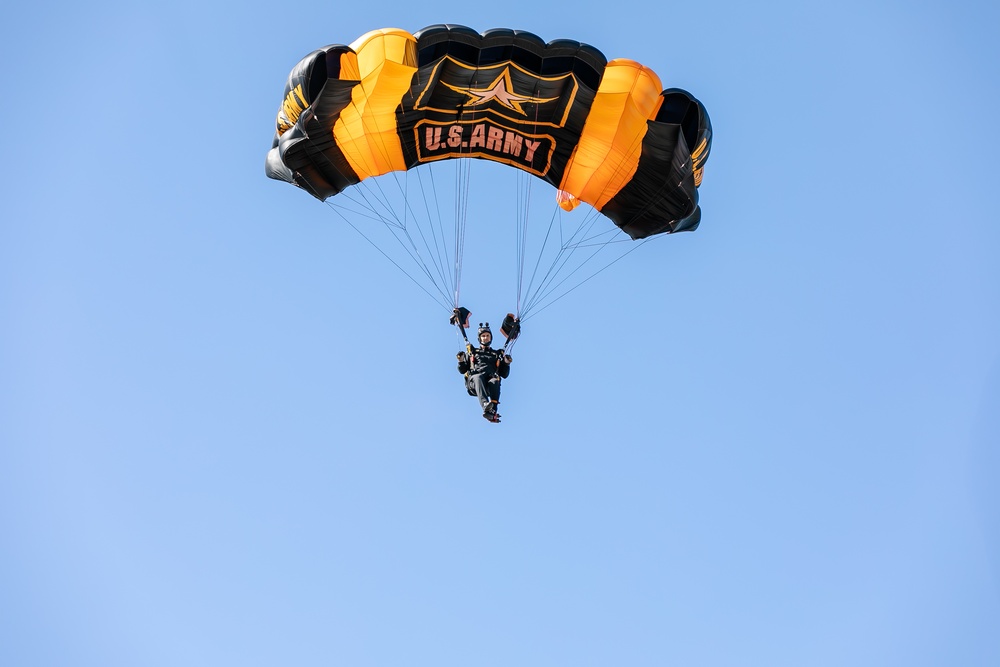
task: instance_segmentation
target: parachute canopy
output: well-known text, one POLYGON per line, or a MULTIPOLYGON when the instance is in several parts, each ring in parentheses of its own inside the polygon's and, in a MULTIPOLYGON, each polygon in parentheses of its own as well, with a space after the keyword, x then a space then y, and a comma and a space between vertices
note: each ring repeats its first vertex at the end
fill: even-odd
POLYGON ((277 130, 266 160, 266 175, 295 184, 322 201, 365 179, 445 159, 478 158, 506 164, 533 174, 559 189, 559 205, 570 211, 582 200, 612 220, 633 239, 696 228, 700 220, 697 191, 711 144, 711 124, 704 106, 686 91, 674 88, 663 90, 657 74, 634 60, 608 60, 595 47, 569 40, 544 41, 528 32, 499 28, 482 33, 458 25, 434 25, 412 34, 400 29, 372 30, 349 46, 331 45, 307 55, 291 71, 277 119, 277 130))

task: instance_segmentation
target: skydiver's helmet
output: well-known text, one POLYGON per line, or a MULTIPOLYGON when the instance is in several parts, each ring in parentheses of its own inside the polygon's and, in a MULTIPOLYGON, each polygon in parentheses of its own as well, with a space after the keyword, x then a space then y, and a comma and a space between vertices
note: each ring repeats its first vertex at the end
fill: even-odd
POLYGON ((482 338, 484 334, 490 334, 490 342, 492 342, 492 333, 489 326, 488 321, 484 324, 480 322, 477 334, 477 339, 481 345, 484 344, 482 338))

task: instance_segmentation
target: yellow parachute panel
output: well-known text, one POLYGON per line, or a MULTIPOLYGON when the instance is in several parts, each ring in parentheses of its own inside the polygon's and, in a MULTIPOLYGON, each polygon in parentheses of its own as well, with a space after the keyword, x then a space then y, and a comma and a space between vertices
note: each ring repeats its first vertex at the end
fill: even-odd
POLYGON ((390 28, 369 32, 350 45, 357 55, 353 64, 345 53, 341 59, 341 79, 356 74, 360 84, 352 90, 352 103, 344 109, 334 127, 334 136, 345 157, 361 179, 407 168, 398 134, 395 112, 401 98, 408 90, 417 67, 416 39, 404 30, 390 28))
POLYGON ((655 117, 661 100, 660 94, 662 89, 658 76, 650 69, 628 58, 609 61, 577 146, 570 160, 559 188, 590 204, 599 210, 631 179, 638 166, 647 121, 655 117))

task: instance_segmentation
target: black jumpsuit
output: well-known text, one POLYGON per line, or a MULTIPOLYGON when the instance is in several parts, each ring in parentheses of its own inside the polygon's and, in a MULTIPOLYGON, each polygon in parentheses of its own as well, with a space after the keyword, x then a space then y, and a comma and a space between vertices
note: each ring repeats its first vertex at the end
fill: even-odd
POLYGON ((467 388, 470 395, 476 395, 485 413, 490 408, 491 403, 496 404, 499 400, 501 379, 509 376, 510 367, 504 357, 504 352, 486 345, 472 350, 471 355, 462 355, 459 360, 458 371, 465 375, 467 388))

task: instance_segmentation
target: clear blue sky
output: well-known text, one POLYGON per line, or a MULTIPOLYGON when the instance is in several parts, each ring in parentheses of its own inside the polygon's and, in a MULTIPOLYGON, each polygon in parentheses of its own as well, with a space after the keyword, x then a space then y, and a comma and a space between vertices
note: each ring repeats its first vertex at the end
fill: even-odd
MULTIPOLYGON (((6 127, 0 229, 0 664, 21 667, 345 665, 350 667, 755 666, 1000 665, 1000 217, 997 213, 1000 9, 988 2, 638 2, 600 6, 514 1, 438 10, 426 4, 190 2, 19 3, 7 9, 0 30, 0 118, 6 127), (440 22, 527 29, 547 40, 570 37, 654 67, 666 85, 692 90, 710 110, 716 137, 701 193, 704 216, 700 230, 651 242, 533 319, 518 345, 498 427, 482 420, 453 367, 459 341, 442 311, 317 200, 262 173, 287 72, 310 50, 389 25, 414 30, 440 22)), ((506 261, 495 266, 476 252, 467 259, 463 299, 479 319, 497 320, 510 308, 506 261)), ((510 228, 502 194, 473 203, 474 248, 510 228)))

